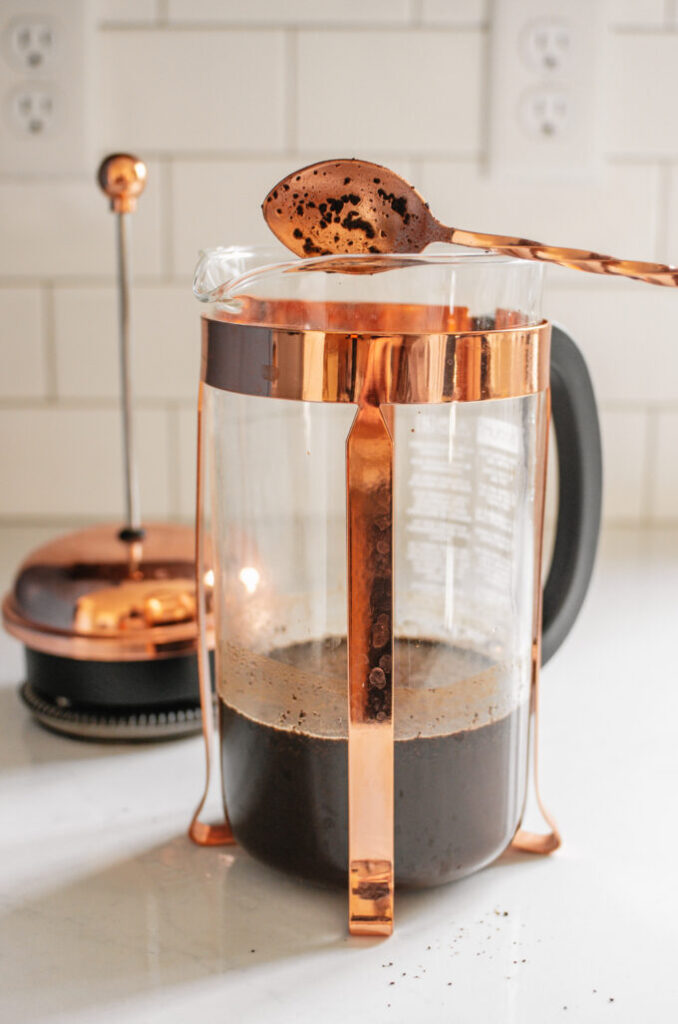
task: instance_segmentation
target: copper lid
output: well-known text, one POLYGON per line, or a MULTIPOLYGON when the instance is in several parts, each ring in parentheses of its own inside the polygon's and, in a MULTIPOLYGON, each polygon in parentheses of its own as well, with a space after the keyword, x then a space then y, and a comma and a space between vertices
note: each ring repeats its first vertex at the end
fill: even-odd
MULTIPOLYGON (((147 525, 143 540, 128 542, 119 539, 119 525, 99 526, 60 537, 33 552, 20 567, 11 592, 5 598, 2 609, 5 628, 32 650, 83 660, 144 660, 188 654, 196 650, 197 629, 194 569, 194 533, 191 527, 163 524, 147 525)), ((212 577, 209 569, 206 574, 208 597, 211 593, 212 577)))

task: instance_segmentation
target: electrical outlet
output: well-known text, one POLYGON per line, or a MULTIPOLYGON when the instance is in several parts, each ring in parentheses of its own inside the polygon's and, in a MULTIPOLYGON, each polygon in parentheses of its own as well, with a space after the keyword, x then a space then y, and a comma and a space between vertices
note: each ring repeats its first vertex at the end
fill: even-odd
POLYGON ((54 92, 49 85, 36 85, 22 87, 10 96, 9 115, 12 126, 18 135, 24 137, 30 137, 50 135, 58 130, 59 121, 58 117, 59 111, 54 92))
POLYGON ((522 54, 527 66, 535 70, 549 73, 566 70, 572 46, 572 32, 569 24, 559 19, 550 19, 540 18, 528 23, 524 29, 520 43, 522 54))
POLYGON ((519 120, 526 132, 532 137, 552 139, 566 135, 569 124, 569 99, 567 90, 544 85, 536 87, 523 95, 519 110, 519 120))
POLYGON ((605 33, 605 0, 524 0, 494 0, 491 29, 490 62, 490 111, 489 160, 492 173, 497 177, 528 181, 538 179, 580 180, 595 177, 600 166, 600 99, 605 33))
POLYGON ((17 17, 10 22, 5 32, 5 52, 13 65, 20 71, 29 72, 45 67, 54 59, 58 32, 50 19, 37 16, 32 16, 24 14, 17 17))
POLYGON ((92 167, 90 99, 93 93, 91 63, 94 38, 92 0, 2 0, 0 7, 0 174, 43 177, 58 174, 87 173, 92 167))

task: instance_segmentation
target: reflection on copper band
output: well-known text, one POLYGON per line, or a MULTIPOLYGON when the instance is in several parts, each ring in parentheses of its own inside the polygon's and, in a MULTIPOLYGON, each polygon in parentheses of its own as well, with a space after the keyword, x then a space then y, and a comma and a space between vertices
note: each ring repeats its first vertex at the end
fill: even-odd
MULTIPOLYGON (((385 333, 376 331, 340 332, 311 329, 301 331, 265 326, 246 326, 223 319, 203 318, 202 380, 212 387, 249 395, 319 402, 357 403, 365 387, 364 367, 355 357, 356 337, 367 343, 378 340, 384 350, 380 401, 392 404, 419 404, 500 399, 536 393, 548 387, 550 340, 550 325, 545 321, 533 326, 517 326, 514 322, 520 315, 498 311, 496 329, 480 331, 436 332, 385 333)), ((407 326, 438 324, 439 318, 415 317, 408 306, 407 326)), ((353 317, 356 323, 377 323, 376 318, 364 312, 353 317)), ((382 306, 384 324, 397 321, 387 313, 394 307, 382 306)), ((336 322, 349 323, 352 317, 335 316, 336 322)), ((454 319, 454 324, 465 322, 460 313, 454 319)))

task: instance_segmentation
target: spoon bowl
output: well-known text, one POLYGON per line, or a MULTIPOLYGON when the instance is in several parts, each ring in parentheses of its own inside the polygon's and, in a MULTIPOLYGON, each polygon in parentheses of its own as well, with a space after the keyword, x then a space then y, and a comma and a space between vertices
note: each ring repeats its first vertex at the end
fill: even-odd
POLYGON ((419 253, 431 242, 442 241, 467 247, 485 249, 518 258, 548 262, 587 272, 627 277, 663 286, 678 286, 678 268, 657 263, 623 260, 586 250, 549 246, 524 238, 486 234, 445 226, 434 217, 424 199, 416 189, 396 173, 378 164, 354 159, 337 159, 316 163, 298 170, 282 179, 266 196, 261 208, 267 223, 279 240, 298 256, 365 253, 419 253))
POLYGON ((286 177, 269 192, 262 207, 266 221, 278 238, 297 255, 304 257, 342 253, 368 253, 419 252, 432 241, 443 236, 432 231, 432 226, 437 224, 422 196, 396 173, 378 164, 349 159, 322 162, 303 168, 286 177))

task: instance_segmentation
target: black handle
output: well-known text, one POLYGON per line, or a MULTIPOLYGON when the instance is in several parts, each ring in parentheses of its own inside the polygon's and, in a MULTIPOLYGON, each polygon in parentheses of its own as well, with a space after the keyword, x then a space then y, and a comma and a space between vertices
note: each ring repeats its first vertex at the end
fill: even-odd
POLYGON ((542 664, 546 663, 561 645, 575 621, 587 592, 593 570, 600 528, 602 492, 602 458, 599 420, 591 379, 583 356, 570 336, 561 328, 554 325, 552 331, 550 380, 552 421, 555 431, 559 470, 559 495, 557 529, 552 561, 543 598, 542 664))

